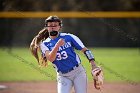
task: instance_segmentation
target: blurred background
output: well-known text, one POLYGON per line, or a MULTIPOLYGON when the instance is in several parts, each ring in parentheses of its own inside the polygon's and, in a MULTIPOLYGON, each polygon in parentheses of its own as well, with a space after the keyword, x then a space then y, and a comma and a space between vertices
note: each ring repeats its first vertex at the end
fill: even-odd
POLYGON ((139 40, 140 42, 140 16, 139 12, 132 16, 129 14, 133 14, 134 11, 140 11, 140 1, 138 0, 88 0, 84 1, 78 0, 61 0, 63 1, 57 0, 36 0, 38 1, 32 0, 0 0, 0 9, 1 13, 0 20, 0 46, 6 46, 10 47, 17 46, 24 46, 28 47, 32 39, 44 26, 44 21, 51 13, 49 12, 64 12, 60 18, 62 19, 63 23, 63 27, 62 31, 65 32, 72 33, 76 35, 83 41, 86 46, 95 47, 139 47, 140 45, 139 40), (47 12, 47 15, 43 15, 43 18, 41 14, 37 17, 33 14, 32 15, 27 17, 24 13, 25 12, 33 12, 31 13, 40 12, 47 12), (80 12, 85 13, 85 14, 90 17, 82 17, 82 14, 78 13, 79 16, 81 15, 81 17, 78 17, 72 11, 76 12, 80 12), (4 12, 16 12, 15 16, 11 17, 5 17, 10 14, 9 13, 1 14, 4 12), (120 15, 113 14, 109 14, 108 12, 118 12, 121 11, 120 15), (130 17, 126 17, 121 14, 124 10, 129 16, 130 17), (98 14, 96 17, 96 12, 100 12, 102 13, 102 17, 98 17, 98 14), (65 12, 72 12, 71 14, 72 15, 65 15, 65 12), (104 17, 106 12, 107 13, 110 15, 108 17, 104 17), (117 17, 112 17, 112 16, 116 16, 117 17), (95 16, 94 14, 95 11, 95 16))

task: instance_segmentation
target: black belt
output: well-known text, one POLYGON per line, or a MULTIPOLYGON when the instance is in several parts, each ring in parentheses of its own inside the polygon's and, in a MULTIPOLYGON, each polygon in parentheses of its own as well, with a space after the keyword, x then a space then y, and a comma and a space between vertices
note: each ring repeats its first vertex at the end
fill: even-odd
POLYGON ((73 70, 77 67, 79 67, 80 64, 77 64, 77 65, 66 71, 59 71, 59 70, 56 72, 60 73, 65 74, 72 71, 73 70))

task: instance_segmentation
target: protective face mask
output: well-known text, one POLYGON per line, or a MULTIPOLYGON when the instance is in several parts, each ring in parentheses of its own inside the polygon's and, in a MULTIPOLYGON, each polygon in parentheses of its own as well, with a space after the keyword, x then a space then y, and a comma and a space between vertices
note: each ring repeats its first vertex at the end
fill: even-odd
POLYGON ((57 36, 58 32, 59 31, 52 31, 48 33, 50 34, 48 35, 53 36, 57 36))

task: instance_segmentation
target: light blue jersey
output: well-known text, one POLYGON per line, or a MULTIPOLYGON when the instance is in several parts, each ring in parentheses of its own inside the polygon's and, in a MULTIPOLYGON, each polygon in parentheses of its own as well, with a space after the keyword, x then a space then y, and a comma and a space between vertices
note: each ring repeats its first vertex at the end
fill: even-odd
POLYGON ((57 38, 53 39, 49 38, 49 37, 44 41, 42 42, 40 46, 41 48, 42 53, 45 54, 45 51, 49 51, 47 50, 51 51, 54 47, 56 43, 57 43, 60 38, 63 38, 65 40, 65 44, 62 46, 60 46, 57 52, 57 54, 56 59, 52 62, 57 71, 66 72, 70 70, 72 68, 79 64, 81 61, 79 57, 75 52, 74 49, 81 50, 85 47, 81 41, 78 37, 72 34, 63 33, 59 33, 59 36, 57 38))

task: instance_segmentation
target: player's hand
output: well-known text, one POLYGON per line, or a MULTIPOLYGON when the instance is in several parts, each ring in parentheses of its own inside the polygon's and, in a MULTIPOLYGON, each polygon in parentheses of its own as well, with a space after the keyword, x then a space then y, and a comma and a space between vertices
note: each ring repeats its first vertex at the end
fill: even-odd
POLYGON ((65 44, 65 40, 61 38, 60 38, 57 43, 57 44, 59 47, 64 45, 65 44))
POLYGON ((101 90, 103 83, 103 78, 104 80, 103 73, 103 72, 101 68, 99 67, 96 68, 92 70, 92 74, 94 78, 94 86, 97 90, 101 90))

